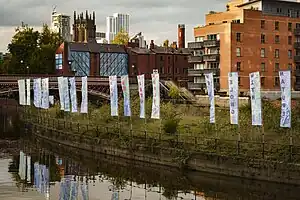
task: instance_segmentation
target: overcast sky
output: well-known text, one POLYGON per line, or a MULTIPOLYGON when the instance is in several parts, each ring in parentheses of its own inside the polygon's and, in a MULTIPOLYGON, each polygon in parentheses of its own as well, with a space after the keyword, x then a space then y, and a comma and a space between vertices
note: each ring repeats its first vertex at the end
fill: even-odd
POLYGON ((126 13, 130 15, 130 37, 141 31, 146 38, 147 42, 153 38, 156 44, 161 44, 163 40, 168 39, 171 41, 177 41, 177 26, 180 22, 186 24, 186 29, 187 41, 193 40, 193 27, 204 23, 205 14, 211 10, 221 11, 225 10, 226 0, 111 0, 107 1, 91 0, 86 1, 78 0, 0 0, 0 51, 6 51, 7 45, 10 41, 16 27, 23 21, 33 27, 40 29, 43 23, 50 24, 51 16, 51 12, 54 5, 57 5, 57 12, 67 14, 72 16, 71 24, 73 21, 73 11, 82 12, 87 10, 96 12, 96 19, 97 31, 106 31, 106 17, 117 12, 122 13, 126 13))

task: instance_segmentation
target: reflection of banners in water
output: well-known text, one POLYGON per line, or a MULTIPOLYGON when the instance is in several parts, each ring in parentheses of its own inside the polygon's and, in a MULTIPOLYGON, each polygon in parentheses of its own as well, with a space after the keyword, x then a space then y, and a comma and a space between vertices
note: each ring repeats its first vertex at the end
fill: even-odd
POLYGON ((36 161, 36 163, 34 163, 34 185, 38 190, 39 182, 39 165, 36 161))
POLYGON ((60 189, 59 200, 65 200, 66 199, 65 196, 65 180, 66 179, 62 178, 60 184, 60 189))
POLYGON ((81 187, 82 199, 84 200, 88 200, 89 198, 88 183, 87 182, 83 182, 81 183, 81 187))
POLYGON ((67 175, 66 177, 65 175, 64 184, 64 194, 65 198, 69 199, 71 195, 71 183, 72 177, 71 175, 67 175))
POLYGON ((76 200, 78 195, 78 186, 79 186, 77 181, 72 180, 71 183, 70 199, 71 200, 76 200))
POLYGON ((112 197, 111 199, 114 200, 119 200, 119 193, 117 192, 113 192, 112 197))
POLYGON ((21 151, 20 151, 19 166, 19 175, 21 180, 25 180, 26 178, 26 155, 21 151))
POLYGON ((27 181, 30 182, 31 182, 31 157, 29 156, 27 156, 27 181))

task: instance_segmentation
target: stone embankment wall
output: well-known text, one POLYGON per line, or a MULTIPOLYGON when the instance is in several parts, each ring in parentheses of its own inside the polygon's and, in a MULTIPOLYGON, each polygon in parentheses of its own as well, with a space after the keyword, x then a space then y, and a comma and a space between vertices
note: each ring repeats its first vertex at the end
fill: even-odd
POLYGON ((79 135, 71 133, 68 133, 57 130, 50 129, 41 125, 36 124, 32 124, 32 132, 37 138, 59 143, 63 145, 88 151, 95 153, 99 153, 129 159, 156 164, 179 168, 186 168, 200 171, 225 175, 241 177, 259 180, 263 180, 283 183, 296 184, 300 184, 300 165, 293 163, 284 163, 265 160, 245 158, 246 157, 232 157, 213 154, 194 152, 184 152, 179 149, 148 146, 145 144, 140 144, 132 142, 131 145, 113 144, 111 140, 103 138, 97 138, 90 136, 79 135))

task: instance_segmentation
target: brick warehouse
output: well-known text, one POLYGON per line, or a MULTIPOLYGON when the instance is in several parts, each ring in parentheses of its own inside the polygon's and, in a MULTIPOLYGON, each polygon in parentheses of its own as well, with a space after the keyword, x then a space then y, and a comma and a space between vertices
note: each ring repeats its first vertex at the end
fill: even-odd
POLYGON ((239 71, 239 77, 240 91, 248 91, 249 87, 249 73, 260 70, 262 90, 280 90, 278 70, 291 70, 292 74, 292 86, 294 90, 300 90, 300 80, 299 71, 300 55, 299 46, 300 38, 300 3, 294 2, 267 0, 256 0, 252 1, 234 0, 230 0, 226 6, 226 12, 211 12, 206 15, 206 21, 204 26, 194 28, 195 42, 189 43, 187 46, 193 49, 193 55, 190 59, 190 63, 194 65, 189 71, 190 82, 188 88, 196 92, 201 90, 205 84, 203 73, 208 72, 214 72, 215 83, 219 86, 220 91, 227 91, 228 85, 227 72, 239 71))
POLYGON ((167 80, 172 80, 178 83, 182 86, 187 86, 188 77, 187 76, 187 72, 190 65, 188 62, 188 58, 190 54, 188 49, 179 49, 160 47, 155 46, 153 40, 150 49, 133 47, 126 47, 122 45, 106 44, 100 44, 93 42, 84 43, 64 42, 56 51, 57 74, 73 74, 77 76, 106 76, 115 75, 120 76, 128 74, 130 76, 135 76, 141 74, 145 74, 146 78, 151 78, 151 74, 154 68, 158 70, 162 79, 167 80))

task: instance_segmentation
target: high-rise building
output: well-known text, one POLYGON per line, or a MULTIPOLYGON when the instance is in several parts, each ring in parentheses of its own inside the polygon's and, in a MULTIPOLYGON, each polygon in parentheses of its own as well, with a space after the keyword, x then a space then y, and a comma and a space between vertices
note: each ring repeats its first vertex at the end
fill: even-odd
POLYGON ((91 41, 96 42, 96 30, 95 17, 95 13, 94 11, 92 16, 90 13, 89 15, 87 10, 84 18, 84 13, 82 13, 77 16, 76 17, 76 13, 74 10, 74 15, 73 34, 73 41, 76 42, 89 42, 91 41))
POLYGON ((107 24, 106 29, 107 27, 106 34, 106 38, 109 43, 111 43, 114 39, 117 33, 118 33, 122 30, 125 32, 129 33, 129 16, 128 14, 124 14, 116 13, 111 16, 107 17, 107 24))
POLYGON ((55 32, 59 33, 65 41, 71 41, 71 30, 70 25, 71 27, 70 20, 70 16, 62 14, 57 13, 56 10, 53 10, 51 18, 51 29, 55 32))
POLYGON ((193 64, 193 68, 188 70, 188 74, 190 78, 189 89, 197 92, 206 89, 204 73, 213 72, 215 84, 216 88, 223 92, 228 92, 228 72, 239 72, 239 88, 241 92, 249 92, 249 73, 259 71, 261 76, 261 87, 263 91, 280 90, 279 70, 292 70, 292 88, 296 90, 300 90, 300 3, 295 1, 271 0, 257 0, 253 1, 245 0, 230 0, 226 6, 226 11, 222 12, 216 12, 212 11, 206 15, 205 26, 194 27, 194 33, 195 41, 188 44, 189 48, 193 49, 193 56, 188 60, 193 64))

